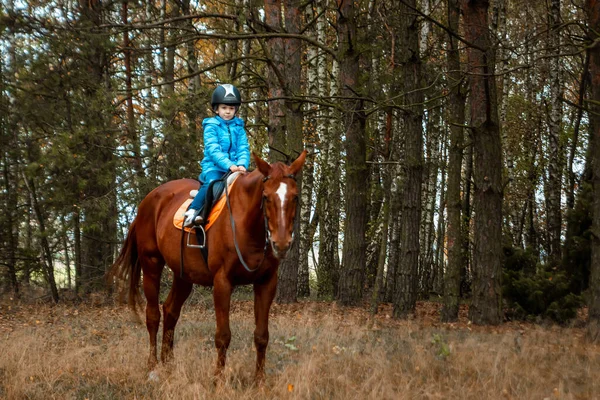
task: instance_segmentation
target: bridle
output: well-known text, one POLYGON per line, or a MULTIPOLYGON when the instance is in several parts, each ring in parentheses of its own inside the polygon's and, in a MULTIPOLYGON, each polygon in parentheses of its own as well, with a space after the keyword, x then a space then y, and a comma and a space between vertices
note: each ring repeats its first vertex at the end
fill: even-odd
MULTIPOLYGON (((247 264, 244 259, 236 239, 236 233, 235 222, 232 211, 228 189, 228 185, 226 183, 225 188, 226 199, 233 236, 234 246, 239 259, 243 267, 249 272, 255 272, 261 267, 264 262, 270 241, 271 241, 271 233, 268 226, 269 221, 264 204, 266 196, 264 194, 264 188, 261 202, 261 208, 263 212, 263 216, 265 229, 265 244, 263 250, 263 255, 261 260, 257 267, 252 269, 247 264)), ((289 178, 296 181, 296 178, 294 174, 284 175, 285 178, 289 178)), ((262 180, 263 185, 267 180, 271 179, 271 176, 265 176, 262 180)), ((292 233, 292 241, 294 237, 292 233)))

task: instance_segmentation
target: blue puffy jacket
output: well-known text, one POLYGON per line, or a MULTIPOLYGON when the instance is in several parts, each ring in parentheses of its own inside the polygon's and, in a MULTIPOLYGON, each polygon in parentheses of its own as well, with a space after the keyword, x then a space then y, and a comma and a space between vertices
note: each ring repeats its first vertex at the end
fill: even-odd
POLYGON ((237 117, 227 121, 218 116, 203 119, 204 139, 204 158, 201 163, 202 172, 199 178, 201 181, 206 182, 205 176, 209 173, 214 171, 226 173, 232 165, 249 167, 250 155, 249 145, 245 129, 243 120, 237 117))

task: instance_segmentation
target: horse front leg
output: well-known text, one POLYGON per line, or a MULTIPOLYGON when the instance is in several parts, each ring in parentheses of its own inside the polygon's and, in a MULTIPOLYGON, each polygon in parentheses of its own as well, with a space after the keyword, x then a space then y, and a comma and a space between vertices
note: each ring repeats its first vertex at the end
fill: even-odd
POLYGON ((268 345, 269 339, 268 321, 270 308, 276 293, 277 281, 277 274, 273 273, 267 280, 254 284, 254 302, 255 322, 256 326, 254 334, 254 340, 257 353, 255 378, 257 383, 261 384, 264 380, 265 375, 264 371, 266 351, 268 345))
POLYGON ((222 268, 214 278, 213 296, 216 318, 216 323, 215 344, 218 354, 215 372, 215 376, 219 376, 223 371, 225 364, 227 350, 231 340, 231 335, 229 317, 232 288, 231 283, 224 273, 222 268))

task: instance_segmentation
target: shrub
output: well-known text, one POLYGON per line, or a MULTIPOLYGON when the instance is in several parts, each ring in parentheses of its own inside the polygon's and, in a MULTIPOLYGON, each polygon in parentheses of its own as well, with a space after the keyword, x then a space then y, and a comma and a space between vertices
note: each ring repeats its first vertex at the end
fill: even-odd
POLYGON ((565 323, 576 316, 577 309, 583 304, 581 296, 571 293, 571 281, 565 272, 554 269, 546 270, 542 265, 537 265, 535 257, 524 250, 512 248, 504 248, 505 260, 503 268, 503 295, 507 308, 507 317, 521 319, 548 318, 559 323, 565 323))

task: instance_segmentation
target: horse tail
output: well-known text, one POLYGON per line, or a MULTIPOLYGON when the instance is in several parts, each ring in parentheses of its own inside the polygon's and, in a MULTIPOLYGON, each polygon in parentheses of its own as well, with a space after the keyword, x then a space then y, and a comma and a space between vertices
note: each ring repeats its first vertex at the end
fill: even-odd
POLYGON ((129 231, 119 255, 110 270, 108 276, 111 281, 115 278, 120 281, 126 283, 127 287, 123 290, 127 292, 127 301, 133 312, 137 317, 137 306, 140 302, 141 298, 139 288, 141 273, 141 265, 138 258, 136 225, 137 219, 135 219, 130 226, 129 231))

